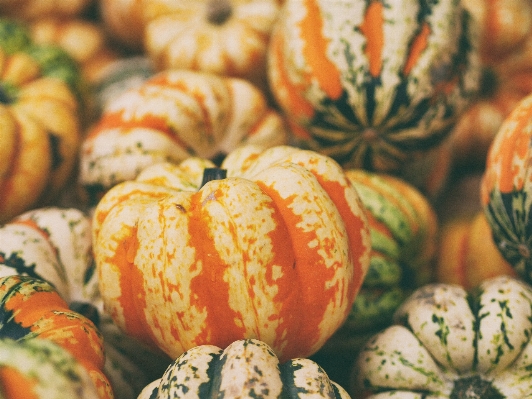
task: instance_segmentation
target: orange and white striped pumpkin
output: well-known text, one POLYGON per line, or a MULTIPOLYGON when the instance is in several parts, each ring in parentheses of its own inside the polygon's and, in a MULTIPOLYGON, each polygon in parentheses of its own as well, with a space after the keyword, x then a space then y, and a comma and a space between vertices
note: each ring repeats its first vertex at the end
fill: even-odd
POLYGON ((140 170, 151 164, 163 161, 178 162, 190 156, 195 156, 212 159, 229 152, 241 144, 250 143, 271 146, 285 144, 287 140, 287 129, 281 116, 269 106, 264 95, 255 87, 243 79, 222 77, 213 74, 184 70, 167 70, 153 76, 138 86, 128 90, 107 103, 100 119, 90 131, 82 144, 80 159, 80 179, 81 185, 106 189, 122 181, 134 179, 140 170))
POLYGON ((145 169, 136 180, 121 183, 109 190, 96 207, 93 221, 93 242, 102 298, 106 309, 121 329, 142 341, 157 346, 173 358, 194 346, 209 344, 225 347, 237 339, 257 338, 271 346, 281 361, 310 355, 319 349, 346 319, 369 265, 370 238, 367 218, 356 190, 337 163, 324 155, 288 146, 278 146, 264 150, 256 146, 245 146, 230 153, 221 165, 228 177, 201 184, 204 169, 215 165, 201 158, 190 158, 179 164, 161 163, 145 169))

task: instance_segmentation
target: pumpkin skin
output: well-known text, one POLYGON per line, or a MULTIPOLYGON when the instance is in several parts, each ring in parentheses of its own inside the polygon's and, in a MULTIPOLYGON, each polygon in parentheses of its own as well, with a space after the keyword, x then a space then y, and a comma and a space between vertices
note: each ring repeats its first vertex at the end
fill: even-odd
POLYGON ((142 51, 143 47, 144 23, 142 8, 143 0, 99 0, 100 17, 105 29, 110 37, 116 42, 134 51, 142 51))
POLYGON ((318 364, 306 358, 292 359, 282 364, 268 345, 256 339, 246 339, 233 342, 223 350, 215 345, 203 345, 192 348, 176 359, 167 369, 162 377, 146 387, 137 399, 166 399, 186 396, 191 399, 205 397, 205 392, 209 392, 214 397, 227 397, 250 398, 259 396, 264 399, 284 398, 293 399, 309 396, 314 398, 351 399, 346 390, 330 379, 318 364))
POLYGON ((480 44, 479 48, 481 56, 482 78, 479 96, 462 115, 450 135, 453 145, 454 162, 457 168, 470 168, 483 169, 489 147, 501 124, 522 98, 532 92, 532 11, 532 3, 528 0, 464 0, 463 5, 468 9, 480 28, 480 44))
POLYGON ((1 319, 0 338, 18 340, 48 339, 65 349, 87 370, 96 387, 101 399, 113 399, 113 394, 109 382, 103 371, 104 361, 103 342, 100 333, 94 324, 84 316, 69 309, 67 304, 50 284, 43 280, 27 276, 12 275, 0 278, 0 302, 3 320, 1 319))
POLYGON ((0 339, 0 393, 3 398, 16 399, 59 399, 63 398, 96 399, 100 398, 94 385, 87 372, 75 359, 69 352, 51 341, 43 339, 34 339, 22 341, 15 341, 8 339, 0 339))
POLYGON ((468 293, 463 287, 451 284, 433 284, 420 287, 398 310, 394 318, 394 324, 373 337, 362 350, 353 368, 353 394, 363 395, 368 391, 375 395, 359 397, 375 398, 457 398, 470 397, 520 399, 532 395, 532 386, 529 373, 532 347, 530 341, 532 298, 532 288, 523 281, 506 276, 499 276, 482 282, 477 291, 468 293))
POLYGON ((67 1, 57 0, 0 0, 0 15, 21 19, 26 21, 44 17, 72 17, 82 14, 92 2, 94 0, 71 0, 67 1))
POLYGON ((207 73, 183 70, 169 70, 158 73, 145 81, 138 87, 128 90, 109 102, 100 119, 90 131, 81 146, 79 182, 90 191, 104 191, 121 181, 132 180, 146 166, 163 161, 178 162, 190 156, 214 159, 226 154, 243 143, 258 144, 268 147, 286 143, 288 135, 284 121, 278 113, 269 106, 263 94, 248 82, 242 79, 222 77, 207 73))
POLYGON ((271 30, 277 18, 280 8, 277 0, 204 0, 198 1, 153 0, 141 2, 145 26, 144 37, 144 48, 159 70, 174 68, 190 69, 209 72, 225 76, 230 76, 248 79, 263 89, 267 87, 266 78, 266 53, 271 30))
POLYGON ((315 353, 345 320, 368 268, 370 243, 367 220, 357 193, 336 162, 320 154, 287 146, 277 146, 265 150, 255 146, 245 146, 228 154, 221 167, 227 170, 227 178, 208 182, 200 188, 203 171, 210 162, 203 159, 189 158, 178 165, 166 164, 153 165, 141 173, 136 180, 120 183, 107 192, 95 209, 93 227, 94 252, 99 275, 100 289, 106 309, 121 329, 142 341, 158 347, 174 359, 193 346, 208 344, 224 347, 237 339, 256 338, 270 345, 282 361, 315 353))
POLYGON ((0 204, 0 224, 29 209, 40 201, 47 202, 68 182, 76 163, 81 140, 80 105, 83 85, 78 66, 65 52, 58 47, 37 45, 32 42, 28 32, 23 25, 6 19, 0 19, 0 118, 2 122, 0 129, 0 204))
POLYGON ((412 1, 395 1, 383 6, 383 2, 362 0, 348 1, 286 0, 270 38, 267 70, 272 93, 292 124, 295 139, 299 145, 321 152, 334 158, 347 168, 362 168, 373 171, 394 172, 402 170, 411 159, 420 158, 427 150, 435 147, 445 138, 460 114, 469 105, 479 86, 479 60, 476 35, 470 24, 470 19, 458 0, 426 2, 412 1))
POLYGON ((530 201, 528 193, 531 191, 529 174, 531 166, 530 162, 531 156, 529 144, 531 135, 532 107, 532 96, 530 95, 523 99, 504 121, 494 139, 487 157, 486 166, 482 179, 480 189, 480 199, 485 214, 492 231, 495 243, 504 258, 514 267, 518 274, 528 282, 532 282, 532 236, 530 232, 530 201))
POLYGON ((491 229, 484 213, 480 211, 473 217, 463 217, 450 220, 442 225, 439 235, 439 244, 437 258, 435 265, 435 280, 442 283, 458 284, 468 289, 476 287, 484 280, 500 275, 507 275, 517 278, 517 273, 508 262, 504 259, 493 241, 491 229))

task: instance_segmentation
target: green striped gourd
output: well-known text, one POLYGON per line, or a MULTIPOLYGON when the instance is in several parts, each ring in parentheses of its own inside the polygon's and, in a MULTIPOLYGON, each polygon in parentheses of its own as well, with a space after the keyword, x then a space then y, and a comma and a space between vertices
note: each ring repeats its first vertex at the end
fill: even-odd
POLYGON ((192 348, 176 359, 167 369, 161 378, 148 385, 136 399, 163 399, 178 398, 201 399, 206 397, 249 398, 276 399, 280 398, 293 399, 313 398, 342 399, 351 399, 345 389, 329 379, 323 369, 316 363, 308 359, 302 358, 293 359, 281 364, 272 349, 264 342, 254 339, 246 339, 233 342, 223 350, 214 345, 203 345, 192 348))
POLYGON ((521 280, 506 276, 499 276, 485 281, 469 292, 459 285, 437 283, 425 285, 417 290, 403 303, 394 316, 394 324, 372 337, 362 350, 353 367, 351 391, 359 397, 378 399, 392 398, 399 399, 429 398, 440 399, 468 398, 499 399, 524 399, 532 396, 532 377, 530 373, 532 362, 532 346, 530 340, 532 325, 532 287, 521 280))
POLYGON ((438 0, 434 1, 402 0, 387 2, 372 0, 287 0, 271 35, 268 59, 268 73, 273 95, 292 123, 295 137, 299 144, 324 153, 336 159, 346 167, 362 167, 369 170, 386 171, 399 171, 411 158, 422 156, 425 151, 438 145, 477 92, 480 74, 477 35, 471 27, 469 16, 461 6, 459 0, 438 0))

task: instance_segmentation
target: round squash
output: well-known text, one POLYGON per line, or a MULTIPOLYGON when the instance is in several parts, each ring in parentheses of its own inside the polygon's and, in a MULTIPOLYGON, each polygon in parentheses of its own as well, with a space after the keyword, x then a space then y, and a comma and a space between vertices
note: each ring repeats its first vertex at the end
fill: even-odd
POLYGON ((80 159, 80 170, 79 181, 90 192, 103 192, 119 182, 133 179, 146 166, 163 161, 178 162, 190 156, 218 159, 245 142, 269 146, 285 144, 287 140, 287 130, 281 116, 268 105, 264 95, 247 81, 240 79, 223 77, 208 73, 185 70, 167 70, 152 76, 139 86, 126 91, 109 102, 101 117, 89 132, 82 144, 80 159))
POLYGON ((143 50, 144 21, 142 9, 142 4, 145 0, 98 0, 101 21, 108 34, 116 43, 126 47, 131 50, 138 52, 143 50))
POLYGON ((28 276, 13 275, 0 278, 0 339, 11 339, 19 341, 38 339, 48 339, 67 350, 88 372, 97 389, 100 399, 113 399, 113 394, 109 382, 103 371, 104 361, 103 341, 99 331, 90 320, 78 313, 70 310, 67 304, 50 284, 43 280, 28 276))
POLYGON ((457 168, 468 168, 483 169, 489 147, 501 124, 521 99, 532 91, 532 4, 529 0, 464 0, 463 4, 471 13, 480 28, 480 47, 482 74, 479 96, 459 119, 451 134, 454 162, 457 168))
POLYGON ((248 79, 263 89, 267 88, 266 77, 266 56, 270 33, 279 12, 278 0, 201 0, 193 1, 151 0, 142 2, 142 11, 145 23, 144 40, 145 51, 154 61, 158 69, 181 68, 205 71, 225 76, 230 76, 248 79))
POLYGON ((304 357, 316 352, 346 319, 369 265, 370 240, 367 219, 358 194, 337 163, 324 155, 287 146, 276 146, 265 150, 256 146, 245 146, 230 153, 221 165, 227 176, 223 177, 210 161, 199 158, 189 158, 178 165, 166 163, 154 165, 141 172, 135 181, 123 182, 110 189, 96 207, 93 220, 93 242, 101 293, 106 309, 121 329, 144 342, 158 347, 174 358, 194 346, 209 344, 224 347, 237 339, 256 338, 270 345, 282 361, 296 357, 304 357), (216 176, 202 185, 202 176, 216 176))
POLYGON ((0 397, 10 399, 59 399, 66 398, 89 399, 100 399, 95 386, 86 369, 65 349, 49 340, 43 339, 35 339, 19 341, 3 338, 0 342, 0 397))
POLYGON ((531 206, 529 194, 532 190, 530 178, 531 160, 530 142, 532 134, 532 95, 527 95, 504 121, 495 137, 487 157, 486 165, 481 184, 481 203, 491 229, 495 243, 505 259, 515 268, 519 275, 527 281, 532 283, 532 236, 531 231, 532 221, 530 217, 531 206))
POLYGON ((430 1, 406 0, 389 2, 358 0, 348 1, 286 0, 270 38, 267 70, 273 95, 293 125, 294 138, 300 146, 318 151, 334 158, 346 167, 367 169, 373 171, 396 172, 402 170, 411 159, 422 157, 427 150, 438 146, 478 91, 480 73, 477 37, 471 25, 471 19, 458 0, 430 1))
POLYGON ((203 345, 192 348, 180 356, 168 367, 163 376, 146 387, 137 399, 167 399, 186 396, 191 399, 203 399, 207 391, 213 397, 247 398, 258 397, 264 399, 274 399, 281 398, 292 399, 301 398, 300 393, 304 392, 306 396, 314 398, 341 399, 351 399, 345 389, 330 379, 324 371, 317 363, 305 358, 292 359, 281 364, 269 345, 255 339, 236 340, 224 349, 211 345, 203 345))
POLYGON ((26 28, 22 25, 7 19, 0 19, 0 160, 0 223, 6 221, 36 205, 40 201, 50 200, 64 186, 70 177, 76 163, 81 139, 80 127, 81 114, 80 105, 82 93, 82 80, 77 64, 60 47, 36 45, 32 42, 26 28))
POLYGON ((521 399, 532 395, 532 387, 530 371, 532 351, 530 332, 532 328, 532 287, 520 280, 506 276, 499 276, 482 282, 476 290, 468 292, 461 286, 449 284, 432 284, 421 287, 408 298, 396 312, 393 325, 374 336, 362 350, 353 367, 352 391, 354 396, 375 399, 393 398, 397 399, 430 398, 446 399, 465 398, 521 399))

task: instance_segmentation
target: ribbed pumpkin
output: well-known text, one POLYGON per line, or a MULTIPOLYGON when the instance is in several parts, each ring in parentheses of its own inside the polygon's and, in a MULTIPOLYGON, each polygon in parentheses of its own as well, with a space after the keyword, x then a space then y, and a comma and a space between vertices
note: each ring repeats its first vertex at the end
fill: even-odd
POLYGON ((109 382, 103 371, 104 357, 102 337, 93 323, 88 319, 80 314, 70 310, 67 304, 50 284, 43 280, 28 276, 11 275, 0 279, 0 339, 11 339, 19 341, 38 339, 48 339, 69 351, 80 364, 87 370, 97 389, 101 399, 112 399, 113 395, 109 382))
POLYGON ((209 344, 224 347, 238 339, 257 338, 271 346, 281 361, 309 355, 318 350, 345 320, 368 268, 370 243, 367 219, 358 194, 337 163, 324 155, 287 146, 277 146, 264 150, 256 146, 244 146, 228 154, 221 166, 228 177, 212 180, 201 186, 204 170, 215 165, 201 158, 189 158, 178 165, 165 163, 148 167, 135 180, 121 183, 109 190, 96 207, 93 221, 94 252, 99 275, 100 289, 106 309, 125 332, 143 341, 157 346, 174 358, 194 346, 209 344))
POLYGON ((483 212, 479 211, 474 217, 459 217, 446 222, 442 225, 439 235, 439 242, 437 258, 435 264, 435 278, 438 282, 463 285, 467 290, 473 288, 485 280, 498 275, 506 275, 518 277, 516 272, 503 257, 493 241, 491 229, 483 212))
POLYGON ((66 398, 89 399, 100 399, 94 384, 87 371, 67 350, 49 340, 43 339, 35 339, 19 341, 0 339, 0 397, 8 399, 59 399, 66 398))
POLYGON ((35 205, 38 201, 52 198, 66 183, 71 174, 77 159, 81 139, 80 130, 80 98, 82 85, 78 65, 59 47, 37 45, 32 42, 26 28, 22 25, 6 19, 0 19, 0 160, 0 223, 8 220, 35 205))
POLYGON ((82 144, 80 159, 80 183, 92 191, 101 192, 122 181, 134 179, 140 170, 151 164, 163 161, 178 162, 190 156, 214 159, 224 155, 243 143, 252 143, 268 146, 285 144, 287 140, 287 131, 281 116, 269 106, 263 94, 246 80, 218 76, 213 74, 186 70, 167 70, 154 75, 138 87, 128 90, 108 103, 100 119, 90 131, 82 144))
POLYGON ((222 75, 248 79, 262 88, 266 89, 266 56, 270 33, 279 12, 278 0, 199 0, 193 1, 151 0, 142 2, 142 13, 145 25, 144 38, 144 49, 154 61, 158 69, 181 68, 205 71, 222 75))
POLYGON ((148 385, 137 399, 167 399, 186 396, 191 399, 204 399, 207 393, 213 397, 277 399, 281 398, 292 399, 301 398, 304 392, 305 397, 335 399, 351 399, 346 390, 330 379, 318 364, 308 359, 302 358, 293 359, 281 364, 272 349, 265 343, 255 339, 236 340, 224 349, 211 345, 203 345, 192 348, 176 359, 167 369, 161 378, 148 385))
POLYGON ((44 280, 50 283, 66 302, 70 308, 88 317, 95 323, 103 337, 106 355, 104 369, 116 394, 116 398, 128 399, 139 392, 142 387, 152 379, 152 369, 160 371, 163 357, 159 354, 154 353, 123 334, 104 311, 98 287, 98 279, 92 255, 91 221, 88 215, 75 208, 46 207, 28 211, 0 227, 0 276, 22 275, 44 280))
POLYGON ((530 142, 532 135, 532 94, 523 99, 505 120, 496 135, 489 151, 481 184, 481 202, 493 235, 495 243, 505 259, 515 268, 519 275, 527 281, 532 283, 532 222, 530 218, 531 206, 531 198, 529 194, 532 190, 530 176, 532 166, 531 159, 530 142))
POLYGON ((397 399, 430 398, 446 399, 467 398, 520 399, 532 396, 532 379, 530 372, 532 349, 530 334, 532 327, 532 287, 522 281, 506 276, 500 276, 485 281, 473 291, 466 291, 463 287, 451 284, 432 284, 421 287, 399 307, 394 319, 396 323, 374 336, 363 349, 353 367, 352 396, 376 399, 392 398, 397 399), (374 393, 370 397, 365 393, 374 393))
POLYGON ((488 149, 501 124, 521 99, 532 91, 532 4, 529 0, 463 0, 464 7, 468 9, 480 27, 480 46, 482 70, 482 80, 479 97, 460 118, 451 134, 455 162, 458 168, 468 167, 480 169, 484 167, 488 149))
POLYGON ((360 167, 370 170, 391 172, 401 170, 412 158, 421 157, 428 149, 436 147, 448 133, 458 117, 471 102, 478 89, 480 72, 476 35, 471 28, 470 18, 457 0, 424 1, 406 0, 389 2, 358 0, 348 1, 286 0, 271 36, 268 54, 268 73, 272 93, 293 124, 294 135, 301 145, 333 157, 346 167, 360 167))

